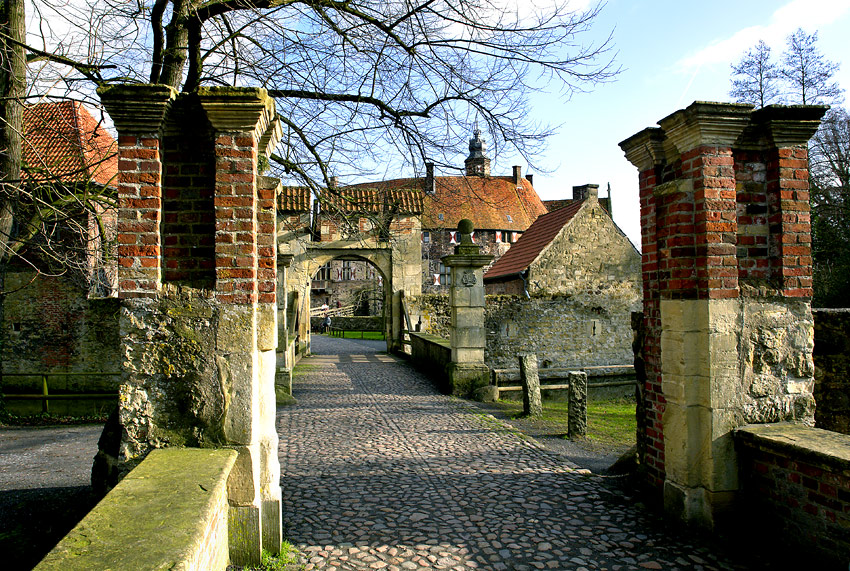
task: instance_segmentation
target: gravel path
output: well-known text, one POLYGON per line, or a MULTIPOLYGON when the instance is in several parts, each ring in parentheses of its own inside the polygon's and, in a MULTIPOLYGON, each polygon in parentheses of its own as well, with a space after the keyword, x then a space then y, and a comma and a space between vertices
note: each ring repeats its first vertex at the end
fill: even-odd
POLYGON ((313 336, 313 356, 301 361, 293 390, 299 404, 278 410, 286 535, 304 555, 305 569, 454 569, 524 570, 529 569, 744 569, 718 557, 710 546, 678 537, 660 529, 655 519, 633 506, 629 497, 604 478, 587 473, 468 403, 437 394, 428 380, 394 357, 379 353, 382 344, 313 336))

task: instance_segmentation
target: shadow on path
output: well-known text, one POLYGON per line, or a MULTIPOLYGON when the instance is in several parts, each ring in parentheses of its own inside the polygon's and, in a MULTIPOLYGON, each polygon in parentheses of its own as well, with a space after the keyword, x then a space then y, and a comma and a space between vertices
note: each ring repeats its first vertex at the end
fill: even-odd
POLYGON ((664 527, 607 478, 579 473, 576 466, 467 402, 438 394, 429 381, 402 361, 378 362, 372 358, 383 349, 354 340, 333 339, 316 336, 313 342, 314 357, 305 359, 296 371, 294 391, 299 404, 278 411, 286 535, 304 553, 305 569, 484 569, 505 570, 552 569, 748 569, 744 564, 731 561, 713 546, 664 527))

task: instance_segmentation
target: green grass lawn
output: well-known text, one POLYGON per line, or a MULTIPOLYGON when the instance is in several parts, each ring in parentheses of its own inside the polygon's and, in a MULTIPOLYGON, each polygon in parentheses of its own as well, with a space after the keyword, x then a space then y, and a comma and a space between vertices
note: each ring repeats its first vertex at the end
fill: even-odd
MULTIPOLYGON (((589 400, 588 405, 587 439, 592 443, 607 448, 627 448, 635 444, 636 420, 634 399, 611 399, 609 400, 589 400)), ((568 421, 568 403, 560 401, 543 401, 543 416, 539 421, 548 425, 550 434, 566 434, 568 421)), ((500 401, 500 405, 510 410, 512 416, 516 417, 522 414, 522 401, 500 401)))
POLYGON ((385 339, 384 333, 379 331, 344 331, 343 334, 344 338, 358 339, 383 340, 385 339))

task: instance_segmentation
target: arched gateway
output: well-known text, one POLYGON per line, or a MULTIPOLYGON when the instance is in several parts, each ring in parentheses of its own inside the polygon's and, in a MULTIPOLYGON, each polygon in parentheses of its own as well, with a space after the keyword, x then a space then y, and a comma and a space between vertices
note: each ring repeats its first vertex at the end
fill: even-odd
POLYGON ((311 281, 320 269, 335 259, 368 262, 378 273, 383 290, 384 324, 388 350, 397 350, 403 323, 401 300, 403 296, 415 296, 421 294, 421 227, 419 217, 422 210, 421 192, 406 190, 384 190, 331 188, 309 208, 309 191, 305 188, 282 188, 280 194, 278 221, 279 276, 278 289, 289 292, 285 299, 279 299, 281 348, 287 358, 283 368, 290 370, 294 356, 308 349, 310 332, 309 305, 311 281))

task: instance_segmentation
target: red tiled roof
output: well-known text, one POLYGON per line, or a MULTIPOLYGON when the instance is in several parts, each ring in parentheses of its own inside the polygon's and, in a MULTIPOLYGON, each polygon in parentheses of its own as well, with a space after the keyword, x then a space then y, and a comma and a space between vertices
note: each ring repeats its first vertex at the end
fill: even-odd
POLYGON ((72 101, 41 103, 23 108, 24 142, 22 151, 24 166, 23 180, 31 182, 46 182, 81 183, 92 181, 102 185, 116 186, 117 182, 117 146, 115 140, 85 108, 81 103, 72 101))
POLYGON ((425 178, 397 179, 365 185, 353 185, 353 187, 373 187, 385 189, 406 189, 423 191, 422 229, 456 228, 459 221, 465 218, 472 220, 474 227, 480 230, 504 230, 523 231, 531 225, 536 218, 547 211, 531 183, 522 178, 518 186, 512 176, 499 177, 456 176, 452 177, 435 177, 435 194, 424 193, 425 178))
POLYGON ((283 211, 302 212, 310 212, 310 189, 307 187, 282 187, 279 198, 279 210, 283 211))
POLYGON ((583 205, 585 201, 573 201, 573 203, 554 211, 539 217, 506 252, 487 271, 484 276, 485 281, 516 274, 526 269, 539 255, 546 246, 551 243, 561 229, 570 222, 583 205))
POLYGON ((337 188, 324 194, 324 205, 330 209, 346 213, 358 213, 394 211, 400 214, 420 214, 423 209, 423 193, 417 190, 410 189, 387 188, 379 184, 373 185, 355 185, 337 188))

